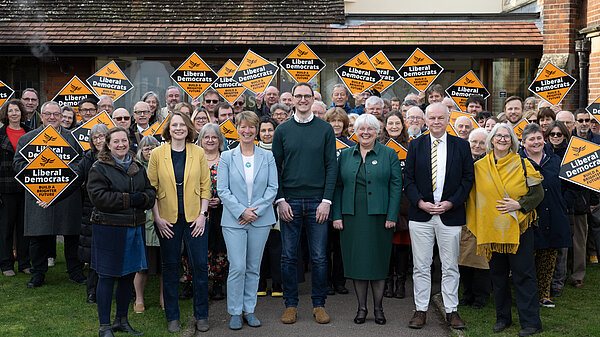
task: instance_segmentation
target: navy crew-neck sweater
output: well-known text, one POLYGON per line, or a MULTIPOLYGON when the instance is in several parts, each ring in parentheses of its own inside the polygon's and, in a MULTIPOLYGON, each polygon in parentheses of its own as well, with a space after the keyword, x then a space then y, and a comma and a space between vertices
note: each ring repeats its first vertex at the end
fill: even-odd
POLYGON ((272 150, 277 166, 279 178, 279 190, 277 198, 312 198, 333 200, 333 196, 337 177, 337 163, 335 145, 335 134, 330 124, 315 116, 309 123, 297 123, 293 117, 277 127, 274 134, 272 150))

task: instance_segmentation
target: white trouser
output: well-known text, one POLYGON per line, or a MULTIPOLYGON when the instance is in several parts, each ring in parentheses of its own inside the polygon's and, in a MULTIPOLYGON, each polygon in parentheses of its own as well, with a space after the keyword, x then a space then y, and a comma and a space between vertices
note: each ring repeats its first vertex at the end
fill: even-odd
POLYGON ((446 313, 450 313, 456 311, 459 302, 458 298, 459 280, 460 279, 458 263, 460 239, 462 226, 447 226, 442 223, 439 215, 434 215, 429 221, 425 222, 409 221, 409 227, 413 257, 413 277, 414 299, 417 311, 427 311, 430 299, 431 287, 431 268, 434 242, 437 238, 442 271, 441 290, 446 313))

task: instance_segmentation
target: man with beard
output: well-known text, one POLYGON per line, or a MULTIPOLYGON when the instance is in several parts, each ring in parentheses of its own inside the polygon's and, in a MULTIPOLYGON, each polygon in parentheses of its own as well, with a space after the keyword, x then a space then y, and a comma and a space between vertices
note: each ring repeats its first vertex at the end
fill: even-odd
POLYGON ((266 116, 270 116, 271 110, 272 105, 280 102, 279 90, 273 86, 268 86, 264 93, 259 93, 255 95, 256 106, 255 111, 259 117, 266 116))
POLYGON ((426 129, 425 125, 424 114, 422 110, 418 106, 414 106, 407 111, 407 116, 406 121, 408 128, 407 132, 408 132, 410 139, 414 139, 420 136, 426 129))
POLYGON ((507 123, 512 127, 516 126, 522 118, 523 114, 523 101, 521 97, 517 96, 512 96, 507 98, 504 104, 504 112, 507 118, 507 123))
POLYGON ((164 120, 168 114, 172 112, 176 104, 182 101, 181 93, 178 87, 174 86, 169 86, 165 93, 165 98, 166 106, 162 108, 160 112, 160 116, 156 116, 157 120, 164 120))

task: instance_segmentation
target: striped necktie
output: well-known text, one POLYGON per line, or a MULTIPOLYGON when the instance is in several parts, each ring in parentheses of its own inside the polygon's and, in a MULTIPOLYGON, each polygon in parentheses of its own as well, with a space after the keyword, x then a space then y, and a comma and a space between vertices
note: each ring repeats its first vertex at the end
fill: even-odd
POLYGON ((432 191, 436 191, 437 179, 437 148, 439 144, 442 141, 439 139, 435 139, 433 143, 433 145, 431 149, 431 158, 432 178, 432 191))

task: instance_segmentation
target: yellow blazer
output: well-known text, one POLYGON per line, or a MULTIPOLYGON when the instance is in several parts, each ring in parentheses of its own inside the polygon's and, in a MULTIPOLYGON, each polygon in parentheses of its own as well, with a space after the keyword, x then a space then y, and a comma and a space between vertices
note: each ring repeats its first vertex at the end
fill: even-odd
MULTIPOLYGON (((150 182, 156 189, 159 213, 161 217, 170 223, 175 223, 177 220, 178 210, 176 186, 171 154, 171 143, 165 143, 152 151, 147 172, 150 182)), ((184 190, 185 216, 187 222, 192 222, 200 215, 201 209, 201 199, 211 199, 211 185, 210 174, 204 150, 200 147, 192 143, 186 143, 186 157, 184 177, 184 190)))

